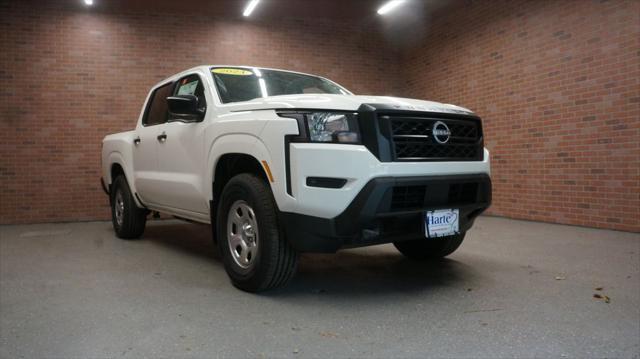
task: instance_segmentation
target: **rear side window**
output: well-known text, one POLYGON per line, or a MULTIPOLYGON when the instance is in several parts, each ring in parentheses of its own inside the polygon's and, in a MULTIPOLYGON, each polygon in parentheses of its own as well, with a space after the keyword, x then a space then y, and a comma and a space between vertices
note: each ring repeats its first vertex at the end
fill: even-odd
POLYGON ((156 89, 153 93, 150 99, 145 118, 143 120, 143 125, 150 126, 160 124, 167 122, 168 116, 168 107, 166 98, 172 95, 172 88, 173 83, 169 83, 156 89))

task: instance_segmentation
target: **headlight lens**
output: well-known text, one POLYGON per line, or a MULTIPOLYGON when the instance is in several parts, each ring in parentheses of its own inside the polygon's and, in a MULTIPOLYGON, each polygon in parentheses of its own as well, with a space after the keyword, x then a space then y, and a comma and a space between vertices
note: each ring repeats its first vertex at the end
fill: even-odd
POLYGON ((296 119, 299 125, 300 134, 294 138, 294 142, 315 142, 332 143, 361 144, 358 123, 358 114, 354 112, 328 111, 320 111, 316 112, 308 111, 284 110, 277 112, 279 116, 296 119))
POLYGON ((306 115, 306 123, 308 127, 310 142, 326 142, 349 143, 359 143, 360 139, 357 123, 357 114, 353 113, 327 112, 313 112, 306 115))

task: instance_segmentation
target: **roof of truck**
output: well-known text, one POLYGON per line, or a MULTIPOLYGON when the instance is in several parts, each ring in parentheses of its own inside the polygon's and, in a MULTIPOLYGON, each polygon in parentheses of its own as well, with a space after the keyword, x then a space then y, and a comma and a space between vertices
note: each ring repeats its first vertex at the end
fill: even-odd
POLYGON ((211 65, 202 65, 193 67, 172 75, 160 81, 153 86, 153 90, 154 89, 170 81, 174 81, 188 74, 196 71, 209 72, 213 68, 232 68, 245 69, 256 70, 254 69, 263 70, 267 70, 287 72, 292 73, 321 78, 335 84, 336 85, 351 94, 352 93, 348 89, 332 80, 318 75, 307 73, 295 71, 280 69, 256 66, 240 65, 230 65, 226 64, 220 65, 213 64, 211 65))

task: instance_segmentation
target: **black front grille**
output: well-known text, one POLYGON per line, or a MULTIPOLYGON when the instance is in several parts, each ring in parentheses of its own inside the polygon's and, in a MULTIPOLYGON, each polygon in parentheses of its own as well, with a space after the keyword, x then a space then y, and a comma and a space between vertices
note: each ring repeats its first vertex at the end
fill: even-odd
POLYGON ((444 182, 442 183, 436 183, 430 186, 422 185, 398 186, 393 187, 391 199, 390 211, 406 211, 446 205, 455 206, 462 206, 477 203, 479 190, 481 183, 477 182, 471 182, 449 183, 444 182))
POLYGON ((448 195, 450 203, 455 204, 463 204, 472 203, 477 200, 478 187, 478 183, 472 183, 454 183, 450 185, 449 190, 449 195, 448 195))
POLYGON ((481 127, 479 119, 465 118, 441 118, 397 115, 381 115, 382 119, 388 121, 391 132, 391 139, 394 160, 399 161, 467 161, 482 160, 483 150, 483 144, 481 127), (439 125, 439 128, 449 128, 450 136, 439 136, 440 141, 437 141, 433 133, 434 127, 438 122, 442 122, 446 127, 439 125))
POLYGON ((422 207, 424 203, 426 191, 426 186, 422 185, 418 185, 414 186, 398 186, 393 188, 391 206, 391 210, 404 210, 418 208, 422 207))

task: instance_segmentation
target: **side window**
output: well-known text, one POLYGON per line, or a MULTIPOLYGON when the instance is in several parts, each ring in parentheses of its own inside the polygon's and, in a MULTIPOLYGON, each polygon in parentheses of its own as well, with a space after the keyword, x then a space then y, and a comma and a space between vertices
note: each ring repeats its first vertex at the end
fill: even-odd
POLYGON ((185 77, 179 80, 174 92, 174 96, 185 95, 195 95, 198 99, 198 107, 204 114, 206 111, 207 106, 204 91, 204 85, 200 77, 194 74, 185 77))
POLYGON ((167 122, 168 116, 168 107, 166 97, 171 96, 171 92, 173 83, 169 83, 156 89, 152 95, 144 118, 143 119, 143 125, 150 126, 160 124, 167 122))

